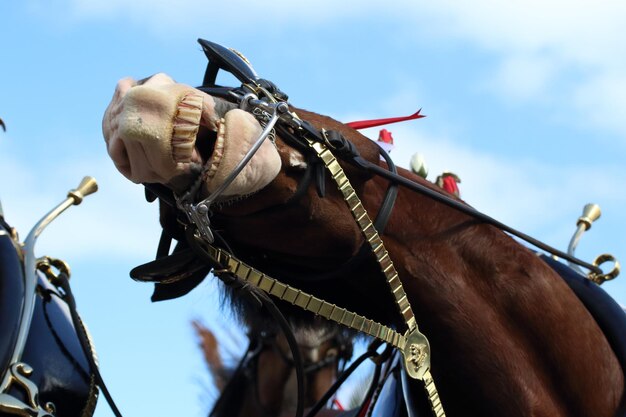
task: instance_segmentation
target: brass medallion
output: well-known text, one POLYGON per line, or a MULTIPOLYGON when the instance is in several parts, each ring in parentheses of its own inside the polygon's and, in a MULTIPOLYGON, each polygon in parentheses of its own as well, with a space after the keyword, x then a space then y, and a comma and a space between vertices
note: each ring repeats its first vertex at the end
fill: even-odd
POLYGON ((405 335, 406 343, 402 352, 404 359, 404 366, 409 376, 416 379, 423 380, 425 374, 430 368, 430 346, 427 339, 420 331, 416 329, 405 335))

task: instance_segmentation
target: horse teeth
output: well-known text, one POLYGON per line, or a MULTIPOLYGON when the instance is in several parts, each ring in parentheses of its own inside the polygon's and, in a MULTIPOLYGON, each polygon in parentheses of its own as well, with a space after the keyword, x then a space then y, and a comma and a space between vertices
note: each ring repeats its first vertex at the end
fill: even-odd
POLYGON ((217 132, 216 141, 213 153, 208 161, 209 167, 204 178, 208 179, 212 178, 215 174, 220 163, 223 155, 224 145, 226 130, 225 123, 225 119, 221 118, 216 122, 217 132))
POLYGON ((177 162, 187 162, 191 160, 195 143, 199 128, 202 110, 202 97, 198 94, 191 92, 182 98, 177 108, 177 113, 173 121, 173 128, 171 144, 173 160, 177 162))

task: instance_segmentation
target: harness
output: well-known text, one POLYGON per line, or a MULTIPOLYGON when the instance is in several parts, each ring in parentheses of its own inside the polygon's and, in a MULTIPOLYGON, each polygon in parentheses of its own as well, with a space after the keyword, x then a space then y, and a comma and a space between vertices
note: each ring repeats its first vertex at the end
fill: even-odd
POLYGON ((7 415, 47 417, 63 416, 74 417, 89 417, 93 414, 98 396, 98 387, 107 397, 97 370, 94 346, 86 328, 76 311, 75 304, 69 285, 69 268, 63 261, 46 257, 37 258, 34 253, 34 246, 39 235, 50 222, 72 204, 79 204, 85 196, 95 191, 95 181, 83 181, 78 188, 69 192, 68 198, 37 223, 24 242, 20 243, 16 232, 0 217, 0 307, 1 317, 0 332, 2 336, 0 344, 0 415, 7 415))
MULTIPOLYGON (((199 181, 182 195, 177 196, 163 186, 152 184, 144 184, 150 193, 183 212, 187 216, 186 240, 193 253, 210 267, 214 275, 226 283, 252 292, 267 305, 274 304, 258 294, 270 295, 342 325, 366 334, 399 350, 402 356, 403 368, 410 377, 421 381, 432 412, 437 417, 445 415, 430 369, 430 346, 428 340, 419 330, 412 309, 394 266, 380 236, 391 213, 399 185, 418 192, 522 239, 546 251, 590 270, 592 278, 602 276, 603 272, 598 266, 589 264, 534 239, 456 200, 397 174, 394 165, 384 151, 379 151, 387 162, 388 169, 363 159, 355 146, 338 132, 319 130, 297 116, 287 102, 287 96, 272 83, 259 77, 241 54, 217 44, 200 39, 200 43, 209 61, 202 86, 197 89, 232 102, 256 117, 264 129, 258 139, 218 189, 200 202, 195 202, 199 181), (319 196, 325 195, 325 176, 329 174, 342 195, 362 233, 365 241, 358 257, 373 254, 394 298, 396 305, 405 325, 402 330, 386 326, 309 294, 275 279, 236 258, 211 224, 211 207, 249 161, 265 140, 276 134, 304 154, 308 161, 319 161, 310 167, 296 193, 296 197, 315 180, 319 196), (389 180, 389 188, 374 223, 370 218, 339 163, 339 159, 369 173, 389 180), (243 83, 239 88, 222 87, 214 84, 219 69, 229 72, 243 83)), ((149 263, 134 270, 130 275, 139 280, 160 282, 163 290, 163 281, 150 274, 159 269, 157 263, 149 263)), ((187 291, 196 286, 176 277, 167 284, 173 292, 187 291)), ((296 366, 299 383, 303 380, 301 366, 296 366)), ((298 364, 297 351, 292 344, 293 359, 298 364)), ((298 408, 297 415, 301 417, 302 407, 298 408)))
MULTIPOLYGON (((263 331, 249 335, 250 342, 246 351, 239 362, 209 414, 210 417, 230 417, 240 415, 242 404, 242 393, 249 388, 254 390, 254 400, 258 409, 265 415, 271 415, 265 408, 259 394, 257 380, 258 362, 262 353, 268 350, 274 352, 288 369, 294 369, 297 365, 292 356, 283 350, 277 343, 278 332, 273 331, 263 331)), ((333 342, 332 346, 316 360, 303 359, 303 371, 305 376, 312 375, 325 368, 333 366, 337 372, 341 372, 352 355, 352 345, 348 343, 347 335, 335 328, 313 346, 304 346, 300 343, 299 348, 311 352, 319 352, 322 345, 327 342, 333 342)))

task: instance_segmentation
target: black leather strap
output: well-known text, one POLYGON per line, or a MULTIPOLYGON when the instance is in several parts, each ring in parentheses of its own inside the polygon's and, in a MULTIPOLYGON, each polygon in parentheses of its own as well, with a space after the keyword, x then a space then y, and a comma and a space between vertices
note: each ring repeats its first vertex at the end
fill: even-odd
POLYGON ((62 289, 65 294, 64 299, 68 305, 72 321, 79 339, 81 347, 86 357, 97 384, 103 394, 113 413, 117 417, 122 417, 122 416, 109 391, 100 373, 99 368, 92 353, 91 344, 85 329, 76 309, 76 303, 69 282, 69 277, 62 271, 58 276, 58 286, 62 289))

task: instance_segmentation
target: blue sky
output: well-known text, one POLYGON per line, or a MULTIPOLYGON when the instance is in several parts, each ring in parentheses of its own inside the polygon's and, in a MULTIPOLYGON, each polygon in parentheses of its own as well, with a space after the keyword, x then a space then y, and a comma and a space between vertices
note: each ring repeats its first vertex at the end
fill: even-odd
MULTIPOLYGON (((466 201, 488 214, 560 248, 566 248, 583 204, 600 203, 604 214, 582 241, 577 254, 588 260, 608 251, 626 263, 626 185, 626 58, 624 54, 626 5, 618 1, 509 1, 477 0, 470 2, 373 1, 253 2, 239 0, 217 3, 189 0, 166 1, 126 0, 27 0, 0 4, 0 117, 7 123, 7 134, 0 134, 0 196, 7 219, 25 235, 32 224, 85 175, 95 175, 102 190, 53 224, 40 240, 37 253, 63 258, 73 267, 73 284, 80 310, 95 339, 105 377, 125 416, 164 415, 203 416, 211 403, 205 394, 208 381, 189 322, 193 318, 230 327, 227 310, 220 312, 216 287, 208 281, 184 299, 155 304, 149 302, 151 287, 130 281, 128 270, 153 258, 158 236, 156 207, 144 203, 142 188, 127 182, 108 159, 101 133, 101 119, 118 79, 127 76, 138 78, 165 71, 180 82, 196 85, 201 81, 206 61, 196 41, 199 36, 241 50, 253 63, 258 73, 280 85, 295 105, 330 115, 343 121, 404 115, 421 108, 428 118, 389 127, 397 144, 391 156, 404 167, 414 152, 422 152, 430 168, 430 180, 443 170, 452 170, 462 178, 461 191, 466 201)), ((605 285, 618 302, 626 305, 626 277, 605 285)), ((102 400, 96 416, 111 416, 102 400)), ((375 139, 377 129, 365 132, 375 139)))

